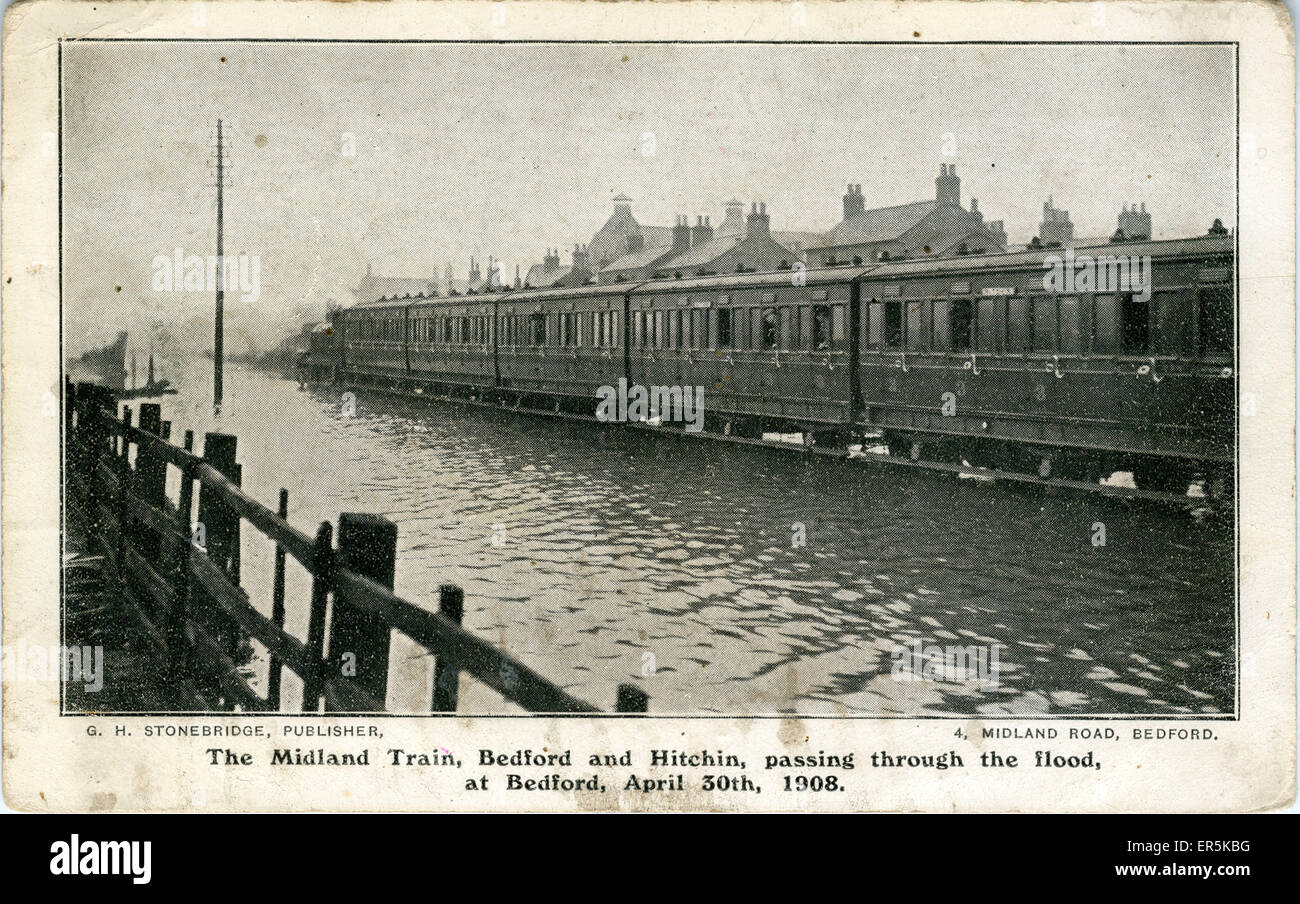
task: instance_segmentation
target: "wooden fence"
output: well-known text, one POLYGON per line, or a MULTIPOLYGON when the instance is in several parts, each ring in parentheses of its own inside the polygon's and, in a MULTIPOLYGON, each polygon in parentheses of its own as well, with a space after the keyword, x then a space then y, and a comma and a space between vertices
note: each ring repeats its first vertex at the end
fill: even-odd
MULTIPOLYGON (((293 670, 303 681, 302 711, 377 712, 385 707, 392 629, 399 630, 436 657, 429 711, 456 712, 462 670, 527 711, 590 714, 601 710, 570 695, 522 663, 461 628, 464 594, 455 584, 440 585, 438 613, 422 609, 393 594, 397 526, 381 516, 340 514, 337 537, 330 522, 322 522, 313 538, 288 524, 288 492, 280 489, 278 511, 272 511, 241 490, 242 468, 236 461, 237 437, 220 433, 205 434, 202 457, 195 453, 193 432, 186 430, 182 449, 170 443, 171 426, 157 404, 141 403, 135 425, 128 405, 119 420, 114 392, 89 382, 66 385, 66 486, 87 517, 128 613, 138 621, 161 658, 170 682, 195 710, 280 711, 282 668, 293 670), (244 522, 276 545, 269 617, 252 604, 240 581, 241 530, 244 522), (311 577, 309 624, 304 642, 285 630, 285 556, 298 561, 311 577), (247 637, 259 641, 271 657, 265 698, 242 676, 239 661, 247 637), (179 491, 174 501, 167 492, 169 469, 179 471, 179 491)), ((646 713, 648 696, 634 684, 621 684, 617 691, 617 713, 646 713)))

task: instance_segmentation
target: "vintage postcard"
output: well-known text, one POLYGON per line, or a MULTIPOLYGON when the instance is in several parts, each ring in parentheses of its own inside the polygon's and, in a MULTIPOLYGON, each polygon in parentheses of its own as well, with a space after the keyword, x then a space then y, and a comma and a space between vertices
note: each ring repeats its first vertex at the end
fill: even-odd
POLYGON ((1274 2, 677 2, 32 2, 7 10, 3 46, 3 789, 9 807, 32 811, 1261 811, 1288 807, 1295 794, 1295 65, 1290 17, 1274 2))

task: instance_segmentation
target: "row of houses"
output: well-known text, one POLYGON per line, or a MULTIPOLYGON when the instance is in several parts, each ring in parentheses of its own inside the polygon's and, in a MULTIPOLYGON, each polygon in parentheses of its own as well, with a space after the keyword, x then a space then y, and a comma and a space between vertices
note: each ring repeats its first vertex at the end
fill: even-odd
MULTIPOLYGON (((588 242, 575 244, 566 266, 558 248, 547 249, 541 262, 531 265, 523 275, 517 265, 512 283, 516 287, 540 288, 782 269, 802 264, 810 267, 1017 250, 1009 245, 1002 220, 985 221, 976 199, 963 206, 956 166, 941 163, 932 198, 887 207, 867 208, 861 184, 849 184, 843 196, 843 219, 825 232, 773 231, 765 202, 727 202, 722 220, 714 227, 710 215, 678 215, 672 227, 641 224, 632 212, 633 199, 621 194, 613 198, 614 211, 588 242)), ((469 294, 507 284, 498 261, 490 256, 486 273, 472 257, 467 280, 454 279, 450 263, 442 277, 430 280, 388 279, 367 273, 356 293, 359 302, 409 294, 469 294)), ((1055 208, 1049 197, 1033 245, 1073 246, 1090 240, 1075 239, 1068 211, 1055 208)), ((1114 239, 1151 237, 1151 219, 1144 205, 1124 205, 1114 239)))

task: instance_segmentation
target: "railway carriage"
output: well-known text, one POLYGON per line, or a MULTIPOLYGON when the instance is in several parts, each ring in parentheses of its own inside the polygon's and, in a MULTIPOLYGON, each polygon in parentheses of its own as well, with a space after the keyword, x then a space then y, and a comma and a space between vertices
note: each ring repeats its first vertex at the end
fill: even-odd
POLYGON ((406 309, 410 303, 409 299, 382 299, 372 304, 345 309, 335 315, 335 328, 342 338, 340 344, 342 366, 353 371, 375 375, 400 375, 406 373, 406 309))
POLYGON ((857 278, 867 271, 860 267, 806 271, 802 269, 679 280, 660 280, 642 284, 629 292, 632 327, 629 380, 644 385, 703 386, 707 418, 742 433, 761 432, 762 426, 787 426, 797 430, 842 427, 850 423, 850 316, 857 278))
POLYGON ((542 395, 570 403, 566 406, 590 414, 599 386, 616 384, 624 374, 623 345, 625 291, 619 286, 584 286, 558 289, 516 291, 499 299, 498 317, 500 388, 517 394, 542 395))
POLYGON ((410 377, 418 380, 477 387, 493 387, 497 381, 494 328, 497 295, 415 299, 407 310, 408 326, 407 360, 410 377))
POLYGON ((866 424, 882 430, 893 454, 985 465, 1091 481, 1117 470, 1131 470, 1140 488, 1182 492, 1197 473, 1230 474, 1233 458, 1233 247, 1231 237, 1209 236, 1195 239, 1120 243, 1098 247, 880 264, 862 279, 860 298, 860 383, 866 424), (1118 260, 1131 261, 1139 272, 1120 279, 1118 260))
POLYGON ((1140 488, 1181 493, 1200 476, 1214 492, 1231 495, 1236 415, 1234 241, 1217 226, 1207 237, 843 266, 440 298, 388 299, 335 314, 337 375, 400 385, 436 384, 472 398, 592 415, 602 386, 704 386, 706 429, 742 435, 778 430, 846 443, 851 435, 879 436, 895 456, 1087 481, 1130 470, 1140 488))

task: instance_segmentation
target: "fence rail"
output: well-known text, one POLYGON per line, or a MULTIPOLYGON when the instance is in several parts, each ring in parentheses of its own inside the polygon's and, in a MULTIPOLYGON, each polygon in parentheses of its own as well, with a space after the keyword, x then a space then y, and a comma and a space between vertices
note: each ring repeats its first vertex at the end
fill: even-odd
MULTIPOLYGON (((141 403, 137 424, 128 405, 118 419, 114 391, 91 383, 66 386, 66 476, 71 498, 82 508, 128 609, 165 663, 167 674, 189 706, 205 710, 280 711, 283 668, 297 674, 303 683, 302 711, 377 712, 385 707, 392 629, 403 633, 436 657, 430 712, 456 712, 462 671, 529 712, 594 713, 602 710, 571 695, 513 657, 461 627, 464 593, 452 583, 439 586, 439 612, 419 608, 393 593, 397 526, 383 517, 348 512, 339 516, 336 545, 334 525, 322 521, 313 538, 288 523, 288 492, 281 488, 276 512, 244 492, 235 435, 206 433, 202 455, 195 453, 193 432, 185 432, 183 448, 173 445, 159 404, 141 403), (241 584, 241 530, 245 523, 275 545, 270 617, 255 607, 241 584), (312 579, 306 640, 285 631, 285 557, 297 561, 312 579), (251 638, 267 649, 270 666, 265 698, 240 673, 241 647, 251 638), (179 472, 179 491, 174 501, 167 493, 169 468, 179 472)), ((631 683, 617 688, 616 713, 645 713, 648 707, 647 694, 631 683)))

